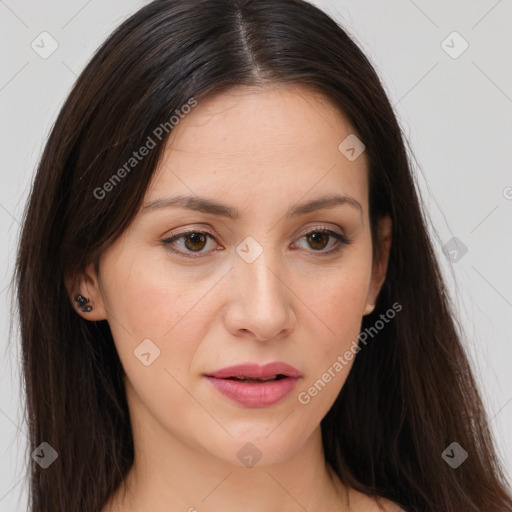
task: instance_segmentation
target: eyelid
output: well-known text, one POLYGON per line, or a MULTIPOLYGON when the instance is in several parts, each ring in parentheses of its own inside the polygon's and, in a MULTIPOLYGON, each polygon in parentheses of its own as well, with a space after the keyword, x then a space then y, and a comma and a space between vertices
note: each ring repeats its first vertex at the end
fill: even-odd
POLYGON ((172 238, 176 238, 180 236, 185 235, 192 233, 205 233, 210 235, 214 237, 218 236, 207 226, 202 226, 197 228, 191 227, 183 228, 183 231, 180 231, 180 228, 176 228, 178 229, 169 234, 165 235, 164 240, 168 240, 172 238))

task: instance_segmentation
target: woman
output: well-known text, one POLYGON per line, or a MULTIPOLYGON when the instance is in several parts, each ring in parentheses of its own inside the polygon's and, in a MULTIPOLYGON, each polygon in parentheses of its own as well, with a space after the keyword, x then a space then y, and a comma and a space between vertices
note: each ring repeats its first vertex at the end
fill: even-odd
POLYGON ((75 511, 198 510, 485 511, 512 510, 512 500, 486 423, 487 417, 457 331, 415 189, 400 129, 377 75, 359 48, 331 18, 310 4, 297 0, 157 0, 139 10, 108 38, 79 77, 54 126, 41 159, 26 212, 16 271, 31 448, 31 511, 75 511))

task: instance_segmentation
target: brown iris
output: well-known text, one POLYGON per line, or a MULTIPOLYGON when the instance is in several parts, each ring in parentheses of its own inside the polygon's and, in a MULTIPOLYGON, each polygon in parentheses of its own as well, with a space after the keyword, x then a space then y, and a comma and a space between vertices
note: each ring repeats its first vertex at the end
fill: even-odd
POLYGON ((205 234, 199 233, 184 234, 185 246, 188 250, 195 251, 201 251, 204 247, 207 242, 208 237, 205 234), (190 239, 190 244, 189 242, 190 239))
POLYGON ((327 233, 318 232, 314 232, 308 235, 307 236, 308 242, 311 246, 312 248, 320 250, 324 249, 328 242, 330 235, 327 233), (321 239, 323 238, 325 242, 326 243, 322 243, 321 239), (315 244, 319 244, 322 246, 320 247, 319 247, 315 244))

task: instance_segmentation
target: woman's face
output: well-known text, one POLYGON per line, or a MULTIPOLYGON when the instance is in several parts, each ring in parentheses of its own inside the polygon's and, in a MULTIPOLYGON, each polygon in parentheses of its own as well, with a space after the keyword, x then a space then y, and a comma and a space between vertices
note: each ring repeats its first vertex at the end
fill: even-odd
MULTIPOLYGON (((338 360, 348 351, 354 353, 363 315, 370 312, 384 278, 388 252, 372 266, 372 248, 369 223, 367 157, 353 137, 354 131, 345 117, 321 96, 303 88, 275 87, 238 89, 200 102, 174 128, 163 159, 146 194, 143 206, 128 229, 101 255, 99 276, 89 266, 79 292, 90 298, 93 312, 80 314, 91 320, 107 319, 126 375, 127 394, 133 425, 140 425, 157 444, 169 438, 238 466, 260 457, 259 464, 270 464, 289 457, 306 443, 334 402, 353 364, 353 359, 338 360), (227 377, 267 375, 252 367, 211 377, 217 371, 237 365, 265 365, 278 362, 294 367, 296 376, 285 366, 268 367, 268 378, 280 373, 288 375, 275 381, 241 382, 227 377)), ((388 223, 383 224, 383 236, 390 235, 388 223)))

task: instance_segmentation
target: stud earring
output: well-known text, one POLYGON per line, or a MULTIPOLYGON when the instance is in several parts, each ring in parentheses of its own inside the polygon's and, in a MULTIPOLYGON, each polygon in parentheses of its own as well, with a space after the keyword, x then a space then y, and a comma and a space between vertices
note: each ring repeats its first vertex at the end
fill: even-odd
POLYGON ((83 312, 89 312, 92 310, 92 306, 88 305, 89 299, 81 295, 77 295, 75 298, 75 302, 76 301, 78 306, 81 310, 83 312))

